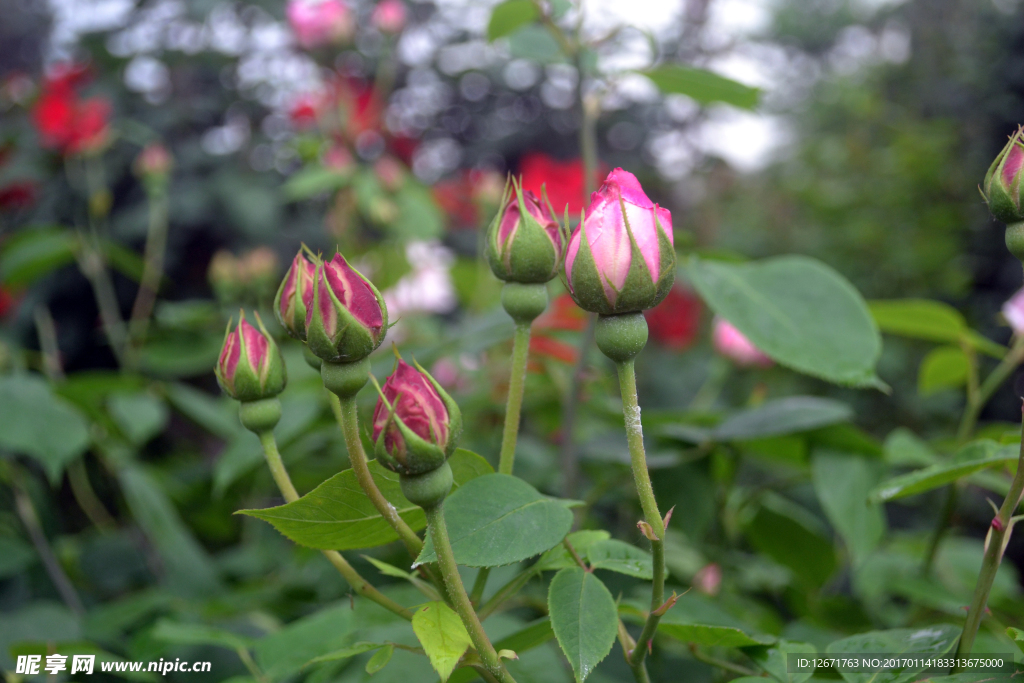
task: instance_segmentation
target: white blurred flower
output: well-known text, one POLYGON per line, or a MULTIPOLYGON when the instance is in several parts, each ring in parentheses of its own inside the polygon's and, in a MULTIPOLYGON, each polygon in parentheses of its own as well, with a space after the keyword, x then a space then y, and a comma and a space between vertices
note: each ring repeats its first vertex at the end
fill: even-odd
POLYGON ((451 267, 454 262, 454 256, 451 251, 436 241, 411 241, 406 248, 406 257, 413 270, 404 276, 393 286, 382 293, 387 305, 390 319, 394 320, 405 314, 420 312, 433 313, 447 313, 454 309, 457 302, 455 289, 450 274, 451 267))
POLYGON ((1004 303, 1001 309, 1002 314, 1013 330, 1015 334, 1019 334, 1024 333, 1024 287, 1015 293, 1011 298, 1004 303))

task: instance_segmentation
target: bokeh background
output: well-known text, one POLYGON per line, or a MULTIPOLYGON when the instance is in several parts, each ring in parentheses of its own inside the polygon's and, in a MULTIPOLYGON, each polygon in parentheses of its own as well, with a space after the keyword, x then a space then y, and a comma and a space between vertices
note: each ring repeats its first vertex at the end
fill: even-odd
MULTIPOLYGON (((214 660, 212 674, 179 676, 195 682, 250 675, 233 651, 155 637, 160 619, 219 624, 256 638, 347 595, 348 589, 317 553, 294 547, 263 522, 232 515, 237 509, 278 504, 254 437, 242 432, 211 374, 227 319, 241 307, 268 311, 284 269, 302 243, 328 254, 337 247, 379 286, 399 323, 388 336, 449 386, 471 424, 462 445, 497 460, 512 326, 498 304, 500 285, 480 259, 481 238, 510 172, 578 217, 588 183, 581 154, 581 125, 595 125, 599 176, 618 165, 638 175, 650 197, 672 211, 678 250, 738 261, 792 252, 820 258, 848 278, 868 299, 930 298, 954 305, 973 328, 1002 344, 1012 336, 999 308, 1022 284, 1020 264, 1009 255, 977 189, 990 162, 1024 117, 1024 7, 1015 0, 596 0, 552 4, 592 47, 571 59, 539 23, 489 41, 492 3, 470 0, 409 1, 387 18, 368 0, 350 0, 329 41, 302 35, 278 0, 0 0, 0 369, 46 371, 57 393, 87 417, 90 444, 70 456, 28 457, 5 444, 0 481, 0 670, 11 671, 10 645, 21 640, 85 641, 129 660, 177 656, 214 660), (93 290, 68 235, 91 238, 112 272, 112 297, 125 318, 135 303, 147 234, 166 217, 165 269, 148 334, 130 373, 122 373, 103 331, 93 290), (670 62, 702 67, 759 90, 756 103, 739 106, 663 92, 639 71, 670 62), (28 498, 71 588, 56 587, 16 505, 28 498), (139 152, 159 142, 171 164, 146 171, 139 152)), ((763 630, 822 644, 838 634, 961 616, 990 516, 984 489, 970 489, 957 508, 933 580, 913 585, 913 566, 943 508, 938 491, 887 509, 889 531, 868 562, 853 563, 816 496, 807 455, 824 437, 802 434, 793 441, 705 449, 669 435, 648 445, 663 510, 678 504, 669 561, 674 580, 763 630), (818 519, 837 568, 809 580, 755 539, 747 498, 778 490, 818 519)), ((939 451, 948 448, 965 400, 959 387, 920 391, 918 369, 932 344, 887 336, 878 371, 892 393, 839 388, 780 368, 740 368, 713 350, 710 313, 682 276, 670 298, 648 314, 652 340, 638 363, 641 402, 652 424, 711 424, 734 409, 806 393, 847 403, 856 416, 845 446, 879 460, 894 429, 910 430, 939 451)), ((583 526, 605 526, 617 537, 638 541, 613 374, 594 350, 579 358, 585 319, 555 282, 553 305, 535 327, 517 472, 541 490, 586 500, 583 526), (576 376, 583 382, 575 432, 566 437, 562 415, 576 376)), ((278 436, 299 490, 307 491, 345 466, 345 448, 298 346, 284 341, 291 379, 278 436)), ((1022 383, 1014 375, 981 413, 985 433, 999 437, 1018 423, 1022 383)), ((1018 575, 1024 545, 1016 538, 993 602, 1019 625, 1024 614, 1018 575)), ((671 649, 652 660, 657 680, 713 680, 722 673, 671 649)), ((570 680, 550 643, 522 663, 538 681, 570 680)), ((361 665, 297 673, 312 681, 362 680, 361 665)), ((589 680, 630 680, 614 655, 589 680)), ((517 607, 521 622, 544 606, 540 586, 517 607)), ((373 680, 421 680, 394 664, 373 680)), ((980 645, 1007 652, 1007 644, 984 634, 980 645)), ((383 348, 374 371, 388 371, 390 352, 383 348)), ((377 583, 395 582, 353 559, 377 583)))

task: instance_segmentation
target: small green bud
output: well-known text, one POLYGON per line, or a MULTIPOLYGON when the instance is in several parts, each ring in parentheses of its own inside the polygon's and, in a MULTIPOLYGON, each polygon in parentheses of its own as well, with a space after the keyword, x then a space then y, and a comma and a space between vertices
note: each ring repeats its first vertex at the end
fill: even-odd
POLYGON ((284 361, 273 338, 266 330, 257 312, 256 317, 259 329, 252 327, 241 312, 238 327, 232 331, 230 321, 215 373, 222 390, 239 401, 252 401, 274 397, 284 389, 287 377, 284 361))
POLYGON ((493 272, 500 279, 508 282, 531 283, 544 283, 554 278, 562 264, 568 237, 564 229, 555 217, 555 213, 545 195, 543 204, 532 191, 523 191, 520 183, 510 179, 506 185, 502 200, 502 209, 493 220, 488 230, 487 241, 487 257, 493 272))
POLYGON ((990 166, 984 180, 983 195, 993 216, 998 220, 1008 224, 1024 221, 1024 209, 1021 205, 1020 187, 1024 165, 1024 128, 1019 127, 1009 141, 990 166))

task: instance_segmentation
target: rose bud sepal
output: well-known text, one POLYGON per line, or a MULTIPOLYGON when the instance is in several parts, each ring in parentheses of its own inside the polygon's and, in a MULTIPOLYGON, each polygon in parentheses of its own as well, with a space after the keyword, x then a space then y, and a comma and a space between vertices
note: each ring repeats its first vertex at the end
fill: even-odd
POLYGON ((306 341, 306 322, 308 309, 312 304, 314 283, 319 259, 304 244, 293 260, 277 291, 274 302, 274 314, 289 335, 302 341, 306 341))
POLYGON ((1024 221, 1024 208, 1022 208, 1020 192, 1024 166, 1024 129, 1018 128, 990 166, 985 176, 982 193, 994 218, 1002 222, 1008 224, 1024 221))
POLYGON ((311 351, 322 360, 332 362, 355 362, 369 356, 383 341, 388 325, 387 307, 381 294, 369 280, 350 266, 340 253, 332 259, 318 264, 315 277, 312 303, 307 313, 306 328, 306 342, 311 351), (347 298, 352 308, 341 300, 347 298))
POLYGON ((582 309, 607 315, 639 311, 655 307, 667 296, 674 283, 676 260, 675 250, 660 220, 656 218, 660 277, 654 281, 628 221, 623 205, 623 218, 630 243, 631 255, 630 267, 621 289, 617 290, 614 302, 609 301, 587 237, 585 218, 581 218, 579 246, 567 286, 573 298, 582 309))
MULTIPOLYGON (((371 379, 377 388, 380 396, 380 407, 386 410, 386 420, 378 429, 376 412, 374 430, 376 437, 374 445, 376 458, 382 465, 402 475, 416 475, 425 473, 439 468, 455 450, 462 431, 462 415, 457 403, 429 373, 414 361, 415 368, 429 384, 444 407, 447 416, 446 435, 437 434, 431 427, 430 440, 423 438, 408 426, 397 413, 398 402, 401 398, 400 392, 393 402, 387 398, 384 391, 371 375, 371 379), (397 429, 398 433, 393 450, 388 449, 387 438, 392 429, 397 429)), ((400 367, 396 364, 396 373, 400 367)))
POLYGON ((489 264, 496 277, 507 282, 543 284, 556 277, 562 263, 568 238, 567 230, 558 221, 543 186, 541 191, 543 199, 539 199, 530 191, 523 191, 521 183, 509 178, 502 195, 501 208, 488 228, 486 251, 489 264))
POLYGON ((277 345, 272 336, 267 331, 257 312, 256 317, 258 330, 247 322, 242 311, 238 325, 234 331, 229 321, 223 346, 215 371, 219 384, 226 393, 240 401, 255 401, 274 397, 284 389, 287 379, 286 367, 277 345))

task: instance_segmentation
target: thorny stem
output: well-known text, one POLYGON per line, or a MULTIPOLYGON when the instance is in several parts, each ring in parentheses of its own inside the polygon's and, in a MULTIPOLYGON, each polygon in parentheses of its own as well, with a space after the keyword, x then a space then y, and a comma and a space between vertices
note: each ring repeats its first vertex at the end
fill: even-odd
POLYGON ((633 653, 629 655, 629 662, 636 676, 647 654, 647 645, 653 638, 661 617, 657 612, 664 602, 665 565, 664 550, 665 528, 655 498, 647 466, 643 441, 641 418, 637 396, 634 361, 630 359, 616 364, 620 383, 627 436, 634 479, 646 522, 652 534, 653 582, 651 608, 633 653))
MULTIPOLYGON (((1021 500, 1024 489, 1024 442, 1022 442, 1016 472, 1009 491, 991 524, 986 541, 982 566, 956 654, 957 659, 970 655, 977 632, 986 609, 987 600, 1012 529, 1012 517, 1021 500)), ((953 673, 963 669, 958 666, 953 673)))
POLYGON ((523 398, 525 386, 527 363, 531 332, 530 322, 517 322, 514 335, 511 372, 509 382, 509 386, 498 472, 505 474, 512 474, 523 398))
POLYGON ((331 406, 344 436, 351 466, 361 488, 381 515, 396 532, 412 557, 416 559, 422 548, 422 541, 401 517, 393 505, 383 496, 373 479, 368 466, 368 461, 359 436, 357 403, 354 396, 342 399, 332 392, 328 391, 331 406))
POLYGON ((443 513, 443 501, 425 509, 429 529, 440 569, 455 610, 459 615, 465 626, 484 666, 502 683, 515 683, 514 679, 503 665, 493 645, 487 636, 480 620, 471 603, 461 579, 451 546, 443 513))
MULTIPOLYGON (((968 384, 967 400, 958 430, 957 437, 958 446, 968 442, 974 431, 981 411, 995 392, 1020 365, 1024 360, 1024 335, 1017 335, 1009 351, 981 384, 977 386, 976 370, 972 370, 971 375, 972 381, 968 384)), ((922 568, 922 575, 929 576, 942 540, 955 514, 959 493, 958 483, 949 484, 940 519, 929 542, 922 568)), ((965 348, 970 360, 969 367, 976 368, 976 363, 973 351, 965 348)))
MULTIPOLYGON (((324 550, 323 554, 355 591, 406 620, 412 620, 412 612, 381 593, 352 567, 338 551, 324 550)), ((268 465, 282 495, 288 503, 298 500, 299 496, 291 481, 280 455, 272 430, 266 430, 259 434, 268 465)))
POLYGON ((29 496, 20 485, 18 473, 12 472, 12 488, 15 500, 15 507, 17 514, 28 532, 31 541, 46 571, 61 597, 70 610, 79 616, 83 616, 86 611, 73 585, 61 566, 46 537, 36 511, 29 496))
POLYGON ((149 193, 149 225, 144 252, 144 267, 131 313, 129 328, 130 345, 128 349, 129 365, 134 366, 138 361, 138 349, 144 342, 159 287, 163 274, 167 240, 168 220, 168 200, 166 191, 154 191, 149 193))

